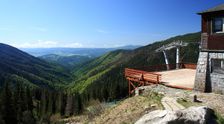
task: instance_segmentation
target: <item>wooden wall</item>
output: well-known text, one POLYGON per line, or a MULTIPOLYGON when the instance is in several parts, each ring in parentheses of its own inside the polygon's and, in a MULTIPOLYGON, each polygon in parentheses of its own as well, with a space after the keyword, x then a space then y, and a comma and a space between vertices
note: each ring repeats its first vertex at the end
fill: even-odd
MULTIPOLYGON (((215 17, 220 17, 220 16, 224 17, 224 11, 218 11, 220 12, 215 12, 202 14, 201 25, 202 34, 203 33, 207 33, 208 36, 206 38, 208 39, 204 41, 208 42, 204 44, 208 45, 206 46, 202 46, 202 49, 215 50, 224 50, 224 33, 213 33, 212 30, 212 19, 215 17)), ((202 38, 203 40, 203 35, 202 38)))

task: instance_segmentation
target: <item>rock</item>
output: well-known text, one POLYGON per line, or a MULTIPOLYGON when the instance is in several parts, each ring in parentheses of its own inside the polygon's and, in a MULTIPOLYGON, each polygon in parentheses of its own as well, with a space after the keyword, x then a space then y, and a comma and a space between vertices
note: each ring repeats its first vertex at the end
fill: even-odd
POLYGON ((165 95, 165 92, 158 92, 158 94, 165 95))
POLYGON ((163 110, 159 110, 153 111, 147 114, 146 114, 138 120, 135 124, 205 124, 211 122, 213 116, 213 110, 205 106, 200 106, 202 107, 192 107, 182 110, 173 111, 163 110))
POLYGON ((157 107, 159 105, 155 104, 152 104, 151 107, 157 107))

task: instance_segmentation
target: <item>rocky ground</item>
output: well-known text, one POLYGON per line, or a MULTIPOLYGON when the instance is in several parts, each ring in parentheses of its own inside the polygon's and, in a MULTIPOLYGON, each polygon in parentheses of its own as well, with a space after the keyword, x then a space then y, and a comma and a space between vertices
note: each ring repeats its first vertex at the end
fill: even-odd
POLYGON ((223 118, 224 116, 224 95, 222 95, 211 93, 201 93, 190 91, 178 89, 171 88, 161 85, 151 85, 153 86, 148 86, 144 88, 144 92, 140 96, 136 96, 128 98, 119 102, 115 105, 111 107, 104 109, 97 115, 90 117, 88 113, 80 116, 70 117, 72 118, 65 119, 66 122, 70 124, 82 123, 103 124, 119 124, 134 123, 145 114, 155 110, 162 109, 164 109, 161 103, 161 99, 164 97, 174 98, 175 99, 181 104, 187 108, 191 106, 207 106, 211 108, 221 115, 223 118), (193 102, 193 99, 195 95, 197 96, 197 101, 199 102, 193 102))
POLYGON ((191 91, 184 90, 171 88, 163 86, 164 85, 159 85, 155 86, 147 86, 145 91, 147 92, 150 91, 158 92, 162 94, 164 94, 164 96, 167 96, 172 97, 178 99, 183 99, 189 102, 188 103, 186 106, 186 107, 191 106, 207 106, 213 109, 219 113, 223 118, 224 116, 224 95, 217 94, 213 93, 202 93, 191 91), (193 102, 193 99, 196 94, 198 102, 193 102))

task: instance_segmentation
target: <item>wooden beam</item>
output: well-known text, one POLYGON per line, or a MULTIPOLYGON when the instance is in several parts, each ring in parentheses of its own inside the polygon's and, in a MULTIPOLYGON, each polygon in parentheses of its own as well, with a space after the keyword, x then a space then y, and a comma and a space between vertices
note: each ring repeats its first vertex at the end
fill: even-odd
POLYGON ((130 83, 131 81, 129 79, 128 83, 129 81, 129 98, 131 94, 131 84, 130 83))

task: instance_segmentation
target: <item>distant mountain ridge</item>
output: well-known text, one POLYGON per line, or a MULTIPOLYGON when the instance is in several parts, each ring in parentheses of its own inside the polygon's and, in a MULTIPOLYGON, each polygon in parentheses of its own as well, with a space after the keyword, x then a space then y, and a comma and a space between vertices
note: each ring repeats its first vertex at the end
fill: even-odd
POLYGON ((37 58, 39 58, 49 62, 57 63, 69 69, 73 68, 73 67, 85 62, 90 61, 92 58, 93 60, 93 58, 89 56, 75 55, 65 56, 53 54, 47 54, 49 55, 44 55, 37 58))
POLYGON ((50 88, 52 89, 56 88, 56 89, 67 84, 71 81, 71 78, 69 72, 61 67, 57 65, 50 64, 38 58, 32 56, 18 49, 8 45, 1 43, 0 44, 0 82, 1 86, 3 81, 5 80, 9 81, 13 83, 21 83, 34 87, 50 88))
POLYGON ((21 50, 26 52, 34 56, 40 56, 52 54, 63 56, 79 55, 83 56, 98 57, 108 52, 113 51, 119 49, 131 50, 140 47, 139 45, 128 45, 126 46, 119 47, 113 48, 21 48, 21 50))

